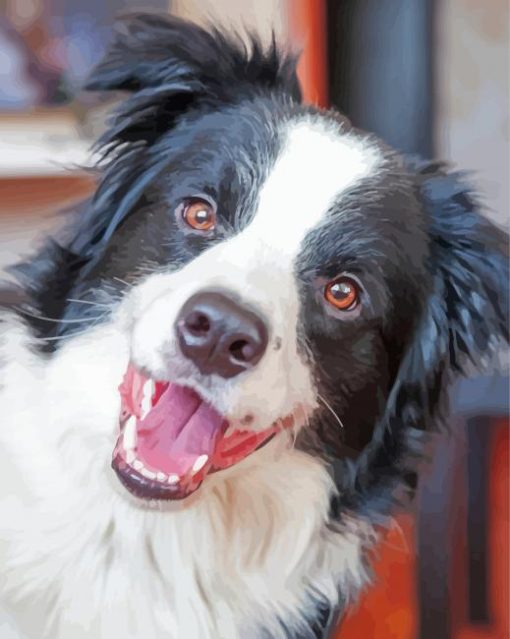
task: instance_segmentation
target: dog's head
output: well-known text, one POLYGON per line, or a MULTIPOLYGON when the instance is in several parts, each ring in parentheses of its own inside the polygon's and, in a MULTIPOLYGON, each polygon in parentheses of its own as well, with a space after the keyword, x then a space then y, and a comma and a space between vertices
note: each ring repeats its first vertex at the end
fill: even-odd
POLYGON ((127 487, 140 496, 171 499, 191 494, 212 473, 236 465, 282 431, 299 433, 298 443, 344 460, 338 479, 343 500, 354 509, 371 497, 387 495, 408 470, 406 460, 419 434, 434 419, 446 383, 470 359, 476 363, 507 330, 505 238, 481 216, 460 175, 448 175, 443 167, 403 158, 374 137, 354 129, 336 113, 301 106, 294 59, 280 55, 274 45, 266 52, 254 41, 249 51, 224 36, 177 20, 143 16, 122 23, 111 50, 92 75, 89 87, 98 90, 122 90, 130 93, 101 142, 107 164, 99 189, 68 246, 56 248, 38 280, 46 283, 38 291, 42 311, 67 320, 58 330, 87 326, 87 307, 68 299, 94 300, 94 291, 110 292, 130 344, 131 362, 122 383, 122 431, 114 453, 114 467, 127 487))

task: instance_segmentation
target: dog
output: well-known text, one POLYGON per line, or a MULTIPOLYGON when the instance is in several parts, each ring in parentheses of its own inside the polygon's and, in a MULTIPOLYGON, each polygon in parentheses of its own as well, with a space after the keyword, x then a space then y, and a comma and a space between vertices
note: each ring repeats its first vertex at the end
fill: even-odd
POLYGON ((127 94, 99 143, 101 176, 96 194, 76 213, 73 223, 16 270, 19 302, 2 311, 0 452, 7 483, 2 486, 0 518, 2 601, 23 636, 62 639, 129 637, 137 639, 271 637, 326 637, 370 578, 369 555, 400 501, 412 494, 428 435, 445 417, 448 384, 484 361, 508 338, 507 237, 484 217, 464 178, 441 163, 402 156, 374 136, 355 129, 342 114, 302 105, 295 57, 252 39, 250 47, 216 29, 207 30, 176 18, 139 14, 120 21, 108 53, 91 74, 88 89, 127 94))

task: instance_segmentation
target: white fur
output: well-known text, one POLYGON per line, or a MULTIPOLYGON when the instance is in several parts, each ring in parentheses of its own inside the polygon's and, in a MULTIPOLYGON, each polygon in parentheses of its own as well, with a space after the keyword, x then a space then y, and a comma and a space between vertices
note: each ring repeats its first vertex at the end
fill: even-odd
POLYGON ((297 342, 298 296, 293 274, 294 262, 307 232, 322 221, 334 199, 377 165, 376 153, 352 139, 307 120, 289 127, 286 146, 261 191, 255 220, 237 237, 211 249, 178 272, 154 274, 131 292, 110 323, 70 340, 48 361, 33 354, 30 338, 20 323, 6 317, 0 351, 2 388, 0 392, 0 465, 7 480, 0 484, 0 583, 5 604, 27 637, 66 639, 126 637, 136 639, 215 639, 253 636, 261 623, 275 639, 283 635, 277 619, 296 629, 312 611, 309 594, 312 590, 335 602, 339 584, 346 595, 363 584, 362 551, 371 540, 370 528, 357 521, 334 532, 326 526, 329 501, 335 488, 322 462, 294 449, 284 434, 233 468, 208 477, 201 488, 184 502, 145 506, 127 495, 109 467, 116 435, 119 404, 117 388, 130 357, 157 375, 169 374, 190 384, 192 371, 179 359, 169 327, 183 302, 199 288, 219 285, 233 290, 271 319, 271 346, 279 337, 282 348, 271 348, 255 370, 228 382, 198 378, 195 384, 220 410, 234 417, 251 411, 256 417, 255 428, 267 426, 275 418, 302 407, 303 418, 316 407, 314 383, 308 365, 299 357, 297 342))

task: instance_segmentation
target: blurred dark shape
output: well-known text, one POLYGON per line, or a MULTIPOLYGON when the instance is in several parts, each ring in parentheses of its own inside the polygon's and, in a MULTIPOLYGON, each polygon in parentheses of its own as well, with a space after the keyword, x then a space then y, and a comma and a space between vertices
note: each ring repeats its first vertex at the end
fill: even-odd
POLYGON ((391 145, 402 151, 427 157, 433 156, 433 38, 434 0, 394 0, 388 3, 377 0, 328 0, 328 37, 330 92, 332 104, 346 114, 355 126, 375 133, 391 145))
POLYGON ((7 109, 25 109, 40 104, 58 101, 60 81, 60 72, 48 66, 35 55, 23 38, 5 19, 0 19, 0 76, 2 80, 0 84, 0 108, 7 109))

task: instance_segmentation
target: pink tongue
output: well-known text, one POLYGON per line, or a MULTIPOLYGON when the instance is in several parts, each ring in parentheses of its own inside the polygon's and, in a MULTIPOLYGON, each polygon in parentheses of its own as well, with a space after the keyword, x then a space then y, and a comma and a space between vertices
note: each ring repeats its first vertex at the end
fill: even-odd
POLYGON ((216 443, 223 430, 224 418, 211 406, 207 404, 191 389, 171 384, 156 404, 143 420, 138 422, 137 433, 137 457, 151 469, 170 475, 176 475, 180 478, 208 468, 212 459, 216 443))

